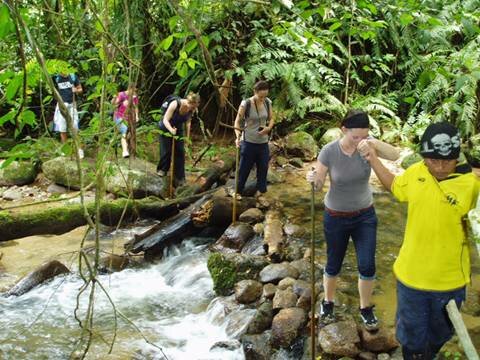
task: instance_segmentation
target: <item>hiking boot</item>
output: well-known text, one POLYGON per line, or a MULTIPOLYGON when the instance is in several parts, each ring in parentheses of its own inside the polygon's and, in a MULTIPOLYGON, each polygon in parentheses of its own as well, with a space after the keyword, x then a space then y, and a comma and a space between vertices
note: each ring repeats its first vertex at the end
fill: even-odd
POLYGON ((325 299, 323 299, 320 306, 320 320, 324 325, 329 324, 334 322, 335 321, 334 308, 334 302, 325 301, 325 299))
POLYGON ((166 172, 162 170, 158 170, 157 173, 158 176, 162 177, 166 176, 166 172))
POLYGON ((184 179, 175 179, 175 187, 180 187, 185 185, 186 184, 186 180, 184 179))
POLYGON ((374 331, 378 330, 379 325, 377 324, 379 323, 377 318, 375 315, 373 310, 375 306, 373 304, 372 306, 361 309, 360 310, 360 315, 365 328, 368 331, 374 331))

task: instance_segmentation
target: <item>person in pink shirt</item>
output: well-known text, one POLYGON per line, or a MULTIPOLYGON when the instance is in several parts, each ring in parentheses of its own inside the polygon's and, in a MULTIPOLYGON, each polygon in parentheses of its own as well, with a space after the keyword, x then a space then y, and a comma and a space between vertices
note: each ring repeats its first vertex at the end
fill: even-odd
POLYGON ((130 85, 126 91, 119 92, 115 99, 114 98, 113 103, 116 107, 114 114, 114 121, 121 136, 122 155, 125 159, 129 157, 129 151, 128 147, 127 138, 128 127, 130 124, 134 124, 139 121, 138 110, 138 104, 139 100, 136 92, 136 88, 134 85, 130 85), (133 121, 129 119, 130 114, 133 114, 134 118, 133 121), (133 103, 133 108, 131 108, 131 103, 133 103))

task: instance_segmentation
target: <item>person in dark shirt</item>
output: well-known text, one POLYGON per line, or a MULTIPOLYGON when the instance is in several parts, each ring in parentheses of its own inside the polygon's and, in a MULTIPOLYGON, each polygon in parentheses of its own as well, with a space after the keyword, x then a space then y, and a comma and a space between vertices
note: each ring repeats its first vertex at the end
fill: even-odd
MULTIPOLYGON (((83 92, 82 86, 77 75, 75 74, 60 73, 53 77, 54 83, 73 121, 72 127, 74 131, 78 131, 78 112, 76 108, 76 104, 75 95, 83 92)), ((54 117, 54 131, 59 132, 62 143, 66 142, 68 137, 67 132, 68 129, 66 120, 61 113, 57 102, 54 117)), ((79 155, 81 159, 84 155, 82 149, 79 149, 79 155)))

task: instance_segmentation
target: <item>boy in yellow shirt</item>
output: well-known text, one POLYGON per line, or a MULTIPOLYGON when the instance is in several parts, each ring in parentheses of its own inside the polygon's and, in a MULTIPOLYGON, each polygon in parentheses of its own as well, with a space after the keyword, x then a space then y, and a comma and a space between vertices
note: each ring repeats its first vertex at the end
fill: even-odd
POLYGON ((445 307, 449 300, 455 299, 458 308, 465 299, 465 286, 470 283, 470 260, 468 244, 465 231, 465 218, 469 210, 474 207, 479 192, 479 182, 468 164, 458 162, 460 151, 460 137, 457 129, 449 123, 437 123, 429 125, 422 136, 420 153, 425 160, 409 167, 402 175, 395 176, 379 161, 373 146, 368 145, 368 140, 359 144, 359 151, 368 161, 382 183, 399 201, 408 203, 408 214, 404 240, 398 257, 394 265, 394 272, 397 278, 397 316, 396 327, 397 337, 402 346, 404 359, 433 359, 443 345, 453 336, 453 329, 446 312, 445 307))

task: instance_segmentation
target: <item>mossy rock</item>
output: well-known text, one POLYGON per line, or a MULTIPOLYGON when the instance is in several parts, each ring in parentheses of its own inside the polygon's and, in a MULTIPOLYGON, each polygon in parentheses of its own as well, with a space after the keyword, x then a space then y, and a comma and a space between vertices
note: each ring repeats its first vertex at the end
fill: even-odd
POLYGON ((420 154, 416 153, 412 153, 414 154, 407 155, 402 161, 401 164, 402 168, 406 169, 412 165, 419 162, 423 160, 423 158, 420 154))
MULTIPOLYGON (((46 178, 57 184, 76 190, 80 189, 80 178, 79 180, 76 161, 70 159, 62 156, 50 160, 43 163, 42 170, 46 178)), ((85 158, 82 162, 82 168, 84 179, 84 185, 88 185, 89 183, 94 181, 95 178, 93 166, 85 158)))
POLYGON ((234 285, 239 281, 247 279, 257 280, 259 272, 269 263, 264 257, 234 253, 230 254, 212 253, 209 257, 207 266, 214 284, 214 290, 217 295, 224 296, 231 294, 233 291, 234 285))
POLYGON ((11 186, 16 185, 20 186, 22 185, 31 184, 35 179, 37 175, 37 170, 35 164, 29 161, 15 161, 0 169, 0 186, 11 186))
POLYGON ((330 128, 323 134, 320 140, 320 146, 324 147, 323 146, 333 141, 340 139, 343 135, 343 134, 340 128, 330 128))
POLYGON ((294 156, 300 157, 306 161, 310 161, 314 159, 317 155, 318 151, 318 147, 313 137, 309 134, 305 132, 301 131, 300 132, 296 132, 289 135, 285 138, 286 143, 285 147, 289 155, 294 156))

